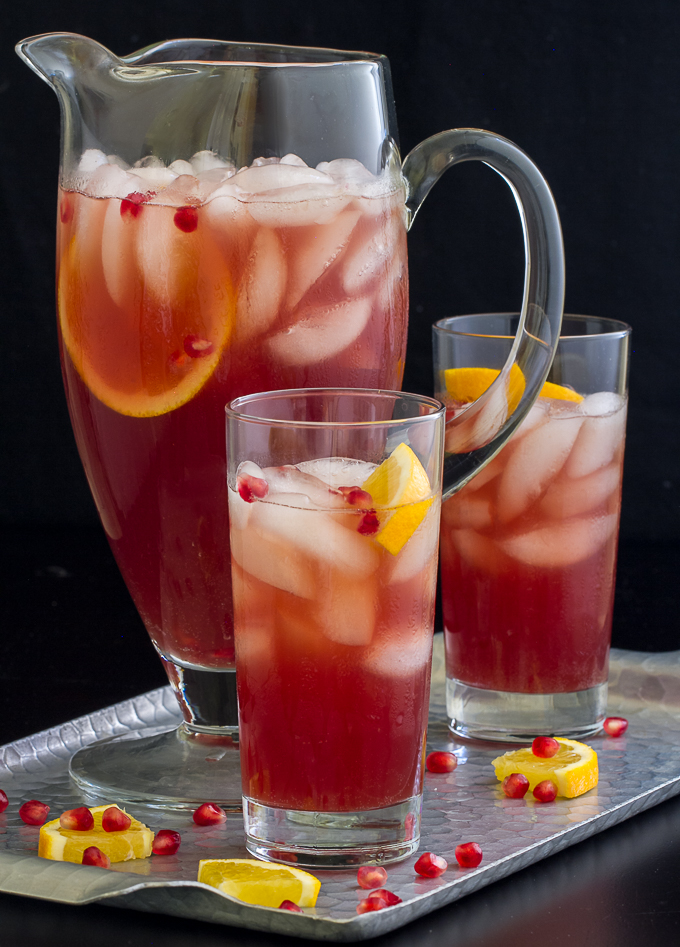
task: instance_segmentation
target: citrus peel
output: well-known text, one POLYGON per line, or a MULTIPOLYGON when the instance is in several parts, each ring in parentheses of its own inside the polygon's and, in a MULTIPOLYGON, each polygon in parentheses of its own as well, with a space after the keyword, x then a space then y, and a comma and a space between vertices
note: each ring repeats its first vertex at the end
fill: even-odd
POLYGON ((501 782, 513 773, 523 774, 529 781, 529 787, 532 791, 540 783, 549 779, 557 785, 558 795, 570 798, 578 796, 595 787, 598 781, 598 760, 596 752, 590 747, 580 742, 564 738, 555 738, 561 747, 553 757, 545 758, 535 756, 530 747, 509 751, 492 761, 497 779, 501 782))
POLYGON ((209 885, 243 902, 260 906, 277 908, 285 901, 290 901, 303 908, 315 906, 321 883, 317 878, 309 873, 290 866, 250 859, 208 859, 199 861, 198 881, 209 885))
POLYGON ((52 860, 71 862, 81 864, 84 851, 94 846, 107 856, 112 863, 151 856, 154 833, 145 825, 132 817, 129 828, 122 831, 106 832, 101 825, 104 812, 112 806, 108 804, 90 808, 95 823, 92 828, 84 831, 65 829, 61 827, 59 818, 52 820, 41 827, 39 837, 38 856, 52 860))
MULTIPOLYGON (((468 404, 477 400, 499 376, 500 370, 481 367, 463 367, 444 370, 444 380, 447 393, 452 401, 461 404, 468 404)), ((513 413, 525 390, 525 379, 523 373, 517 364, 513 364, 508 375, 507 386, 508 414, 513 413)), ((578 402, 583 401, 583 396, 568 387, 550 382, 545 382, 538 397, 578 402)))
POLYGON ((434 500, 428 475, 413 450, 402 441, 392 452, 372 473, 362 485, 362 489, 369 493, 377 509, 380 527, 374 539, 395 557, 420 525, 434 500))

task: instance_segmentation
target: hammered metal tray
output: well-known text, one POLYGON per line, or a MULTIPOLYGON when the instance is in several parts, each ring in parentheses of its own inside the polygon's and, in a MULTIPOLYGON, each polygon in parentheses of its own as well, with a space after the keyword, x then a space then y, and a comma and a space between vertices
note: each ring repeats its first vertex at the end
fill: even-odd
POLYGON ((357 887, 355 871, 315 872, 323 883, 316 908, 300 914, 247 905, 195 881, 200 857, 247 857, 240 817, 230 815, 224 826, 197 828, 187 815, 162 813, 141 807, 126 807, 154 829, 175 828, 183 837, 179 854, 114 865, 110 871, 37 858, 38 829, 24 825, 17 815, 21 802, 35 797, 49 804, 54 814, 83 803, 67 774, 68 759, 75 750, 100 738, 155 725, 173 726, 179 722, 175 699, 166 687, 0 748, 0 785, 10 797, 10 807, 0 817, 0 891, 75 905, 94 902, 324 941, 350 942, 370 938, 390 931, 679 793, 680 789, 680 651, 655 655, 613 650, 610 671, 609 713, 627 716, 631 725, 623 738, 598 737, 590 741, 599 753, 600 781, 596 789, 576 799, 541 805, 531 799, 509 800, 501 792, 489 762, 503 749, 497 745, 454 742, 446 726, 442 635, 435 639, 428 748, 454 750, 460 764, 451 775, 426 774, 421 849, 445 856, 450 868, 440 879, 424 880, 413 872, 414 857, 390 868, 387 886, 404 900, 401 905, 358 916, 355 907, 366 893, 357 887), (473 840, 481 845, 485 857, 478 869, 462 870, 455 865, 454 848, 460 842, 473 840))

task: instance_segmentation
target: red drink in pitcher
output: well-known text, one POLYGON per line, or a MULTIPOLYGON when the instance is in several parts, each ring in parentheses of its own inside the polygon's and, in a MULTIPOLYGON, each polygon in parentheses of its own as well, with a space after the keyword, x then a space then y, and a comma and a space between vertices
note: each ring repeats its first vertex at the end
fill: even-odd
POLYGON ((442 592, 446 644, 447 678, 492 691, 532 694, 549 694, 581 691, 606 682, 611 629, 626 414, 625 398, 609 391, 583 397, 552 384, 552 397, 540 397, 514 436, 483 472, 443 505, 441 533, 442 592))
POLYGON ((240 172, 208 151, 166 167, 156 158, 143 160, 131 169, 118 159, 93 150, 84 153, 73 189, 60 192, 58 232, 58 297, 63 371, 73 427, 90 486, 115 557, 153 641, 161 655, 182 666, 224 669, 234 664, 223 406, 237 395, 259 390, 329 385, 399 388, 403 371, 408 303, 403 189, 398 179, 374 176, 355 160, 336 160, 310 169, 299 158, 261 159, 240 172))

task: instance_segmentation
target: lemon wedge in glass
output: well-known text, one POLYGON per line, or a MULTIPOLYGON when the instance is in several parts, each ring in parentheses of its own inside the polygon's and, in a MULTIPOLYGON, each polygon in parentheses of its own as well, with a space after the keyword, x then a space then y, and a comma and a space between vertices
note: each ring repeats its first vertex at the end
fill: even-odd
POLYGON ((421 523, 434 500, 428 476, 417 456, 409 446, 402 442, 393 451, 373 472, 361 487, 370 494, 375 505, 381 527, 374 538, 393 555, 397 555, 421 523))

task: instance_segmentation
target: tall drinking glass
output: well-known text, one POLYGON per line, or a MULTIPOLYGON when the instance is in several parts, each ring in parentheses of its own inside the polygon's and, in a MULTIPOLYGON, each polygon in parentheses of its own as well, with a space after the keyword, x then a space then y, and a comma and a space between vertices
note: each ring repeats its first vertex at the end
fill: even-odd
POLYGON ((231 543, 244 814, 247 848, 259 857, 321 868, 387 862, 407 856, 418 846, 429 691, 441 491, 444 407, 432 399, 386 391, 323 389, 258 394, 236 399, 227 410, 231 543))
MULTIPOLYGON (((453 731, 467 737, 524 742, 541 733, 582 738, 598 731, 605 716, 627 402, 627 376, 630 327, 615 320, 566 315, 549 382, 514 435, 483 471, 442 506, 441 573, 446 655, 447 709, 453 731)), ((507 358, 517 317, 508 313, 454 317, 435 324, 435 383, 453 418, 447 430, 447 450, 465 451, 474 443, 475 432, 466 421, 466 402, 473 400, 507 358)), ((509 398, 518 397, 525 381, 519 372, 511 381, 509 398)))
MULTIPOLYGON (((527 259, 524 309, 507 369, 517 361, 528 380, 524 399, 496 427, 482 454, 495 450, 528 409, 544 378, 559 334, 563 295, 563 256, 559 219, 548 185, 528 157, 515 144, 474 128, 443 132, 418 145, 401 163, 388 60, 377 54, 187 39, 159 43, 122 58, 82 35, 55 32, 21 41, 17 53, 56 91, 63 112, 58 214, 57 299, 63 375, 74 433, 99 515, 120 569, 174 688, 184 722, 174 733, 83 749, 72 760, 71 773, 83 790, 125 801, 192 806, 203 800, 240 805, 223 409, 232 398, 258 390, 335 385, 395 389, 401 385, 405 355, 408 297, 406 234, 425 196, 448 167, 471 159, 485 162, 505 178, 516 196, 523 224, 527 259)), ((471 473, 480 459, 471 454, 455 460, 446 482, 471 473)), ((496 423, 494 393, 482 396, 474 411, 496 423)))

